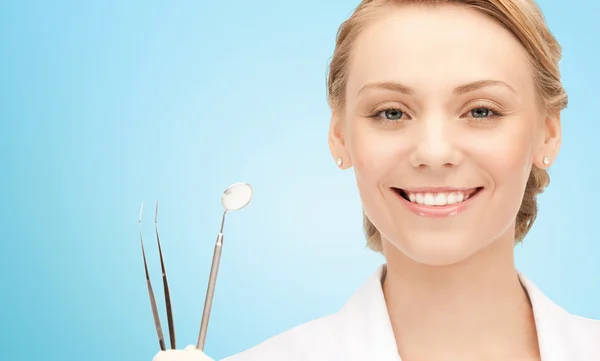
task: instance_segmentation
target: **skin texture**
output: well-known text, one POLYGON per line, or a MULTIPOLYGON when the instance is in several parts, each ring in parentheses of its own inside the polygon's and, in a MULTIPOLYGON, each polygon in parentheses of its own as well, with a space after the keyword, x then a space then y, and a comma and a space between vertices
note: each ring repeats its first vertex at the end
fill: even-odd
POLYGON ((538 100, 528 54, 515 37, 497 23, 477 11, 459 6, 426 7, 410 6, 393 6, 384 11, 362 31, 353 47, 343 109, 333 109, 329 139, 332 155, 343 159, 342 168, 353 167, 365 213, 382 234, 383 250, 388 266, 384 290, 395 334, 402 360, 456 360, 537 359, 539 354, 532 312, 514 267, 513 250, 515 219, 532 165, 544 168, 543 159, 554 160, 560 147, 561 131, 559 114, 547 114, 538 100), (423 217, 410 211, 392 188, 411 189, 426 187, 484 187, 464 211, 454 216, 439 218, 423 217), (494 81, 484 86, 464 86, 487 80, 494 81))

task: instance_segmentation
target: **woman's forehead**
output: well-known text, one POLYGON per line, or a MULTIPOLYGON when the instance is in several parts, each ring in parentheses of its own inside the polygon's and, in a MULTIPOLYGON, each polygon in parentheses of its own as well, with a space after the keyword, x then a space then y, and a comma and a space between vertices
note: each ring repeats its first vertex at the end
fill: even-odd
POLYGON ((376 82, 399 82, 427 91, 429 87, 454 87, 458 85, 488 79, 506 82, 519 91, 526 92, 533 89, 530 64, 526 51, 515 37, 507 30, 490 18, 476 11, 463 6, 425 7, 406 6, 392 8, 382 16, 374 20, 362 30, 353 47, 349 71, 348 90, 355 93, 366 84, 376 82))

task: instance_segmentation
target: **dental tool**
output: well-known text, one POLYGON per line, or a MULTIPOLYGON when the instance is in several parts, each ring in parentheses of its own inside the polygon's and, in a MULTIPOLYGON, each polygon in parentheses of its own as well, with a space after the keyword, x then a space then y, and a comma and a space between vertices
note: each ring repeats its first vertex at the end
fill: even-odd
MULTIPOLYGON (((226 213, 241 209, 247 206, 252 198, 253 189, 248 183, 235 183, 228 187, 223 193, 221 198, 221 202, 225 210, 222 217, 220 230, 218 234, 214 250, 208 285, 198 339, 197 348, 203 350, 205 343, 210 315, 215 289, 223 244, 223 231, 226 213)), ((155 327, 161 351, 166 351, 166 343, 164 337, 159 313, 149 273, 142 234, 141 227, 144 203, 142 201, 138 222, 138 226, 146 280, 155 327)), ((169 332, 169 336, 171 349, 176 349, 176 341, 171 299, 162 249, 158 228, 158 202, 157 200, 155 215, 155 229, 160 260, 169 332)))
POLYGON ((241 209, 248 205, 252 197, 253 190, 249 184, 245 183, 235 183, 226 189, 222 195, 221 202, 225 210, 222 217, 221 227, 216 240, 206 296, 197 345, 198 349, 203 350, 205 343, 212 304, 218 274, 218 270, 223 246, 223 230, 226 213, 241 209))
POLYGON ((165 300, 169 332, 171 349, 176 349, 176 344, 175 329, 172 310, 172 306, 170 294, 164 262, 163 255, 158 229, 158 199, 156 203, 155 220, 155 229, 160 259, 165 300))
POLYGON ((159 314, 149 274, 145 252, 141 228, 141 225, 143 210, 144 203, 142 202, 138 221, 138 225, 140 237, 140 241, 142 252, 143 258, 148 291, 156 330, 161 351, 165 351, 166 347, 163 333, 159 314))

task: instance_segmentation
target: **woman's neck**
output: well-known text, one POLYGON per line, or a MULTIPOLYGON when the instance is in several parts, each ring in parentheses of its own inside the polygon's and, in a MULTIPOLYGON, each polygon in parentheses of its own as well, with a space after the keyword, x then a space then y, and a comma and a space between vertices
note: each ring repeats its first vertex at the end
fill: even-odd
POLYGON ((499 240, 462 263, 449 266, 429 266, 416 263, 408 258, 392 245, 386 244, 387 273, 384 285, 384 293, 399 352, 404 361, 419 360, 443 361, 448 360, 533 360, 540 359, 533 313, 527 295, 521 285, 514 265, 513 246, 511 240, 499 240))

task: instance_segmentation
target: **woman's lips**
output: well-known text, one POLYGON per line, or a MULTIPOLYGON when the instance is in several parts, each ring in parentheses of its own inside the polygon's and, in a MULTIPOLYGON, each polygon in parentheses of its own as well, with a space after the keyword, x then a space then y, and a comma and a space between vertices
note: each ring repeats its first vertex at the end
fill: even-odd
POLYGON ((476 187, 472 188, 440 188, 405 190, 397 188, 391 188, 394 192, 408 209, 419 216, 438 218, 452 216, 456 215, 464 211, 481 192, 484 187, 476 187))

